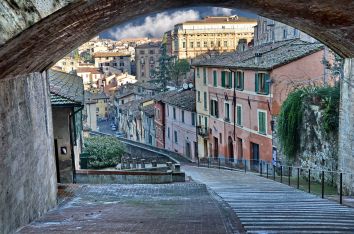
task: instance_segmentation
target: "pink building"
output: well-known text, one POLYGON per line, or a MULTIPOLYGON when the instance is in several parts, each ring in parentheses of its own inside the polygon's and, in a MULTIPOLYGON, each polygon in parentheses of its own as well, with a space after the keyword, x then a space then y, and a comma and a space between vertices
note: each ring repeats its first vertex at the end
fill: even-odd
POLYGON ((184 90, 180 91, 173 91, 173 95, 169 95, 161 101, 165 104, 165 134, 164 132, 165 140, 165 148, 169 150, 174 151, 180 154, 195 160, 196 150, 197 150, 196 143, 196 124, 195 101, 195 90, 184 90))
MULTIPOLYGON (((324 46, 318 43, 310 43, 297 40, 291 40, 255 47, 243 52, 227 53, 195 64, 196 67, 203 67, 207 69, 208 78, 208 99, 210 105, 208 129, 210 146, 208 156, 225 158, 232 160, 239 159, 254 160, 258 165, 258 160, 272 161, 272 151, 277 149, 273 142, 273 128, 276 117, 279 113, 281 105, 290 91, 297 87, 315 83, 321 83, 328 78, 323 74, 328 74, 325 67, 322 63, 324 56, 324 46)), ((196 86, 197 91, 202 88, 196 86)))

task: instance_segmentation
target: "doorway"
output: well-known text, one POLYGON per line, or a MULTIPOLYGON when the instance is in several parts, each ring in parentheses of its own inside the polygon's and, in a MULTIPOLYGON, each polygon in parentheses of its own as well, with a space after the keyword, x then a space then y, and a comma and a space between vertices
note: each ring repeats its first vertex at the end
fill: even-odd
POLYGON ((253 143, 251 143, 251 161, 250 165, 251 164, 253 169, 257 169, 259 164, 259 144, 253 143))
POLYGON ((59 163, 58 148, 58 144, 57 139, 54 139, 55 153, 55 160, 57 179, 57 183, 60 183, 60 176, 59 163))
POLYGON ((233 140, 231 136, 229 136, 228 139, 228 144, 229 160, 230 162, 234 162, 234 153, 233 140))
POLYGON ((241 138, 237 138, 237 146, 238 158, 239 160, 243 160, 243 140, 241 138))
POLYGON ((219 153, 218 146, 218 138, 216 137, 214 137, 214 158, 218 158, 218 153, 219 155, 218 151, 219 153))
POLYGON ((186 157, 190 158, 191 156, 191 147, 190 149, 191 146, 189 142, 186 142, 186 147, 185 145, 186 149, 185 147, 186 157))

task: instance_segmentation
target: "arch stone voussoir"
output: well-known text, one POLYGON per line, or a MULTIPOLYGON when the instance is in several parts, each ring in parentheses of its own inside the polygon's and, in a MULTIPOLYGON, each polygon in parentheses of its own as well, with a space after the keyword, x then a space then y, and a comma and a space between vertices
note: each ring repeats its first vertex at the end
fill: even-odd
POLYGON ((100 32, 109 28, 116 24, 123 23, 140 16, 175 8, 190 6, 203 6, 201 5, 235 8, 251 11, 295 27, 315 37, 344 57, 354 57, 354 10, 354 2, 350 0, 335 1, 331 0, 313 0, 303 1, 281 0, 240 0, 236 1, 224 0, 193 0, 189 1, 177 0, 160 1, 156 0, 139 1, 125 0, 105 0, 77 1, 71 0, 31 1, 21 4, 15 4, 10 0, 5 0, 0 5, 0 9, 4 14, 0 18, 0 28, 2 32, 0 52, 0 79, 10 75, 25 74, 45 70, 73 49, 96 35, 100 32), (45 7, 40 7, 42 2, 45 7))

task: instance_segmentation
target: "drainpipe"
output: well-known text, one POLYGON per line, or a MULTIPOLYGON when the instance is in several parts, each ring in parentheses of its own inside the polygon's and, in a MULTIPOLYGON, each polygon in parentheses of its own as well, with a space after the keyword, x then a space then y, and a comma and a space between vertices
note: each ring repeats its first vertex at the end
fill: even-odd
POLYGON ((72 163, 73 181, 73 183, 76 183, 76 169, 75 165, 74 148, 74 141, 72 137, 72 133, 73 129, 72 128, 71 123, 73 123, 74 129, 74 134, 76 137, 75 119, 75 114, 83 110, 84 106, 80 106, 80 107, 78 110, 74 111, 74 108, 72 108, 73 112, 69 114, 69 129, 70 135, 69 133, 70 139, 71 157, 72 163))

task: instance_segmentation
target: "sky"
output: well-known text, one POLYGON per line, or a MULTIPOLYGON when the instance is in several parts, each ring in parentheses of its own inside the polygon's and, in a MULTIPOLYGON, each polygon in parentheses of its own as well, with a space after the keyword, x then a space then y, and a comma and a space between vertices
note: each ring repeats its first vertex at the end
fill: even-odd
POLYGON ((194 7, 192 8, 187 8, 167 11, 138 18, 125 24, 119 25, 112 28, 100 34, 100 38, 107 38, 117 40, 127 38, 146 37, 161 38, 164 32, 171 30, 175 24, 176 24, 191 20, 197 20, 202 18, 206 16, 211 16, 236 15, 251 18, 256 18, 257 15, 252 13, 243 11, 225 8, 213 7, 194 7))

